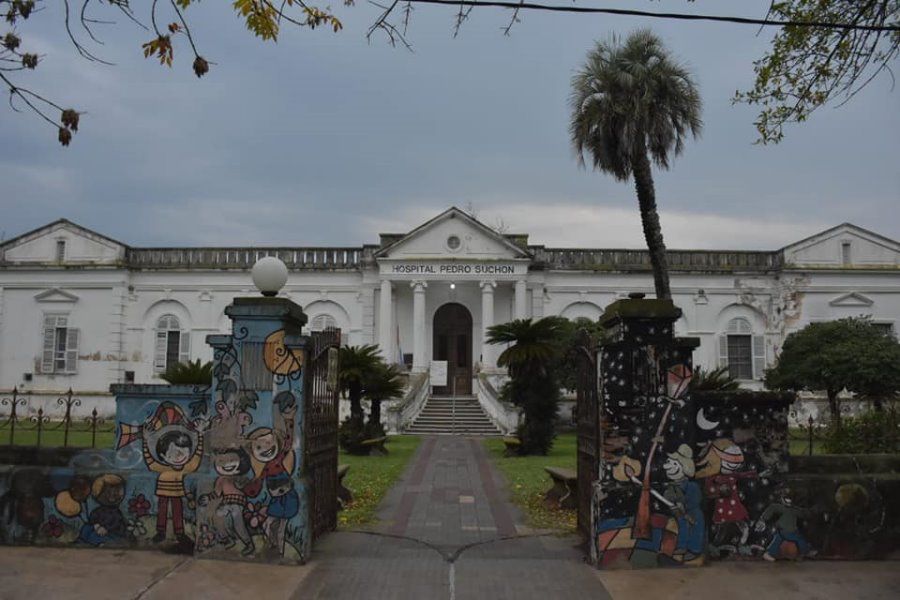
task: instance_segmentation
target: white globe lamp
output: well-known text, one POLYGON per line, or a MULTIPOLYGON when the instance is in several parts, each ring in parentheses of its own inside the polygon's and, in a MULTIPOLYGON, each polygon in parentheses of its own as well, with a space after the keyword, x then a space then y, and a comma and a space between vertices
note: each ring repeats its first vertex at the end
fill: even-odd
POLYGON ((285 264, 279 259, 273 256, 267 256, 257 261, 252 268, 251 273, 252 280, 257 289, 261 292, 263 296, 270 297, 276 296, 286 283, 288 276, 288 270, 285 264))

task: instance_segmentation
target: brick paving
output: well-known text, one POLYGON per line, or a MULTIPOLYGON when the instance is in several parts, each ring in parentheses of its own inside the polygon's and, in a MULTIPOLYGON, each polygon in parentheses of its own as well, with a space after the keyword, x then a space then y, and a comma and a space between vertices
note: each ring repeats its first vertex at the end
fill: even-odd
POLYGON ((454 600, 485 598, 547 599, 571 595, 601 599, 609 597, 598 577, 583 562, 578 537, 534 534, 523 526, 521 514, 506 500, 505 483, 491 464, 480 439, 449 436, 425 437, 403 478, 388 493, 378 513, 380 525, 368 532, 340 532, 328 536, 317 545, 313 558, 315 568, 304 584, 304 598, 448 598, 454 600))

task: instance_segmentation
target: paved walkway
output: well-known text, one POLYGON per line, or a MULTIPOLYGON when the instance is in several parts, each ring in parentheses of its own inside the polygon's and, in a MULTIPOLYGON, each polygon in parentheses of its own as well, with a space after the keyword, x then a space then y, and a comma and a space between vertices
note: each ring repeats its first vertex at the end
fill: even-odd
POLYGON ((379 512, 380 526, 367 532, 341 532, 327 537, 317 546, 312 560, 318 565, 305 584, 314 598, 487 598, 546 599, 573 595, 601 599, 609 597, 594 573, 583 564, 579 538, 530 531, 523 527, 520 513, 506 500, 503 481, 490 463, 480 439, 444 436, 425 438, 401 481, 389 492, 379 512))
POLYGON ((0 547, 0 600, 33 600, 37 598, 142 599, 205 598, 218 600, 241 599, 467 599, 482 598, 518 600, 568 598, 665 599, 716 600, 725 596, 732 600, 771 597, 782 599, 847 598, 873 600, 894 599, 900 586, 900 562, 719 563, 702 569, 662 569, 638 571, 599 572, 583 564, 577 538, 543 534, 523 528, 521 515, 506 501, 503 481, 489 463, 480 441, 450 436, 424 439, 401 481, 391 491, 380 509, 380 525, 370 530, 331 533, 316 545, 312 561, 301 568, 203 560, 154 552, 45 548, 0 547))

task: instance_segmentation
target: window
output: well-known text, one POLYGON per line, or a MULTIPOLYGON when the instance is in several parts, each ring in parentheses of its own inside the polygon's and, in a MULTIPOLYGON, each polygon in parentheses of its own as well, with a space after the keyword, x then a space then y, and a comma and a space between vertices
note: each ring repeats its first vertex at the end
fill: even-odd
POLYGON ((336 328, 336 320, 332 316, 325 314, 320 314, 310 320, 310 331, 322 331, 331 328, 336 328))
POLYGON ((56 262, 62 262, 65 260, 66 248, 66 240, 62 239, 56 241, 56 262))
POLYGON ((765 354, 765 344, 763 335, 753 335, 752 328, 748 319, 738 317, 729 321, 725 335, 720 337, 719 357, 720 366, 727 367, 731 377, 740 380, 762 379, 766 365, 765 354))
POLYGON ((43 320, 43 337, 41 371, 45 374, 71 374, 77 372, 79 330, 69 327, 68 315, 58 314, 45 314, 43 320))
POLYGON ((179 362, 187 362, 190 358, 189 332, 181 330, 179 319, 172 315, 164 315, 157 322, 155 344, 154 369, 155 373, 163 373, 170 367, 179 362))
MULTIPOLYGON (((335 319, 333 316, 325 314, 320 314, 309 320, 309 332, 323 331, 327 329, 337 329, 337 324, 335 319)), ((341 345, 345 347, 348 343, 348 335, 346 331, 341 331, 341 345)))
POLYGON ((851 242, 847 241, 843 241, 841 245, 842 259, 842 264, 846 266, 852 264, 851 247, 851 242))
POLYGON ((887 335, 893 337, 894 333, 893 328, 893 324, 884 322, 873 322, 872 325, 887 335))

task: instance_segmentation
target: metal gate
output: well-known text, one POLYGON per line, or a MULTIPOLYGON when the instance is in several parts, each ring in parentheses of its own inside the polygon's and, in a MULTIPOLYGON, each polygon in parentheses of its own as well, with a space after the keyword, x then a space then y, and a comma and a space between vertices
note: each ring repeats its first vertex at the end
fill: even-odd
POLYGON ((577 434, 577 484, 578 502, 577 523, 579 531, 588 539, 590 538, 592 485, 598 478, 600 440, 597 359, 596 343, 586 329, 579 330, 576 347, 578 372, 576 396, 577 434))
POLYGON ((324 533, 335 529, 337 522, 338 417, 338 390, 337 379, 339 364, 338 353, 341 336, 339 328, 311 333, 306 360, 304 383, 304 464, 310 491, 309 518, 313 541, 324 533))

